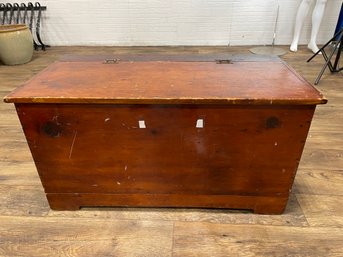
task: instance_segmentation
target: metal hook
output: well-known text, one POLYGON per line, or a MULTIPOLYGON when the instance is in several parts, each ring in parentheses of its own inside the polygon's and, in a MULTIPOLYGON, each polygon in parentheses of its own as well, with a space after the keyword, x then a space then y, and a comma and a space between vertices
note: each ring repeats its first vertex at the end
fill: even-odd
POLYGON ((19 24, 20 12, 20 7, 18 3, 14 3, 13 5, 13 9, 17 11, 17 15, 15 21, 16 24, 19 24))
POLYGON ((33 18, 34 16, 34 7, 32 3, 30 1, 28 4, 28 7, 31 12, 29 23, 29 27, 32 33, 33 18))
POLYGON ((38 14, 36 24, 36 35, 38 40, 41 45, 43 51, 47 50, 46 49, 46 45, 42 42, 40 35, 40 27, 41 13, 42 9, 40 3, 38 2, 36 2, 35 5, 36 8, 38 8, 38 14))
POLYGON ((24 13, 22 21, 25 25, 26 24, 27 16, 27 7, 25 3, 21 3, 21 7, 24 9, 24 13))
POLYGON ((3 8, 3 17, 1 21, 1 25, 4 25, 5 21, 6 14, 7 10, 6 5, 2 3, 0 3, 0 8, 3 8))
POLYGON ((6 4, 7 12, 9 9, 10 13, 8 24, 11 24, 12 22, 13 12, 13 8, 12 4, 8 3, 6 4))
MULTIPOLYGON (((32 34, 33 21, 34 17, 34 6, 32 2, 29 2, 28 5, 29 10, 30 8, 30 14, 29 27, 30 29, 32 34)), ((34 48, 36 50, 38 50, 38 48, 40 45, 39 46, 33 38, 34 48)))

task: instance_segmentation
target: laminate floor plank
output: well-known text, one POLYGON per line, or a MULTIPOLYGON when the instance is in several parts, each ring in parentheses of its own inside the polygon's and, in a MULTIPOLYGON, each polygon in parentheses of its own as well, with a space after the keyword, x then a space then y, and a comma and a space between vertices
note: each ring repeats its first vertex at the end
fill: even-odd
POLYGON ((343 141, 342 132, 322 132, 310 131, 305 146, 305 151, 313 149, 329 149, 342 150, 343 141))
POLYGON ((31 186, 33 185, 38 187, 42 187, 39 177, 34 164, 32 160, 26 161, 15 161, 12 160, 8 161, 4 161, 0 162, 0 191, 1 189, 1 185, 24 186, 31 186))
POLYGON ((297 198, 299 201, 306 216, 307 221, 311 227, 323 227, 324 229, 328 227, 335 227, 340 228, 343 232, 343 195, 333 195, 297 194, 297 198))
POLYGON ((342 169, 343 165, 343 149, 327 149, 327 147, 324 149, 320 149, 322 148, 317 149, 315 148, 307 149, 303 153, 299 167, 301 168, 310 169, 314 170, 319 168, 325 170, 338 170, 342 169))
POLYGON ((77 220, 68 218, 60 219, 53 218, 21 217, 14 218, 0 216, 0 256, 23 256, 27 257, 32 256, 36 257, 45 256, 83 256, 87 257, 92 256, 119 256, 128 257, 132 256, 143 257, 166 257, 171 256, 172 250, 172 244, 173 222, 161 221, 139 221, 84 219, 77 220))
MULTIPOLYGON (((14 221, 18 216, 47 216, 50 209, 47 201, 45 195, 43 188, 40 186, 11 186, 0 184, 0 216, 13 216, 14 221)), ((0 220, 0 227, 2 225, 0 220)))
POLYGON ((224 257, 228 256, 249 257, 265 256, 282 257, 286 256, 299 257, 341 257, 343 250, 343 230, 338 228, 307 228, 274 226, 248 225, 238 225, 202 223, 176 222, 174 232, 174 240, 173 257, 186 256, 193 257, 209 256, 224 257))
POLYGON ((303 194, 330 195, 343 196, 343 170, 327 170, 323 169, 321 170, 317 170, 299 169, 295 181, 295 186, 293 192, 297 194, 299 193, 303 194))

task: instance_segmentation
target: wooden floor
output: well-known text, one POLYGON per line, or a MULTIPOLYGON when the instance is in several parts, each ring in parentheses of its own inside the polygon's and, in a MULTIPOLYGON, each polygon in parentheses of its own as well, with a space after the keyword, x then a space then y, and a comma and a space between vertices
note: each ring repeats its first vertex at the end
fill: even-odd
MULTIPOLYGON (((295 181, 293 191, 285 213, 277 216, 257 215, 244 211, 185 209, 159 209, 91 208, 73 212, 53 211, 49 208, 18 120, 12 104, 0 103, 0 256, 101 256, 239 256, 307 256, 312 257, 343 256, 343 74, 331 74, 326 72, 318 87, 329 100, 328 105, 318 106, 295 181)), ((44 52, 36 52, 32 63, 13 67, 0 65, 0 94, 1 98, 52 62, 58 59, 64 54, 97 55, 113 55, 121 53, 135 53, 152 52, 164 54, 179 53, 203 54, 208 53, 248 53, 248 47, 150 47, 146 48, 82 47, 55 47, 44 52)), ((289 53, 282 58, 309 81, 313 82, 323 64, 322 57, 317 57, 311 64, 305 61, 312 54, 304 47, 297 53, 289 53)))

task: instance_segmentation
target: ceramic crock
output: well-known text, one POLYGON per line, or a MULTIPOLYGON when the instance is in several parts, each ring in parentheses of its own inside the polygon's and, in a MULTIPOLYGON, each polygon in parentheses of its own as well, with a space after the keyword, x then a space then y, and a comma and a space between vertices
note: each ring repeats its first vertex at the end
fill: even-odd
POLYGON ((22 24, 14 24, 10 25, 0 25, 0 60, 3 64, 8 65, 14 65, 23 64, 31 61, 33 53, 33 38, 31 33, 29 29, 26 25, 22 24))

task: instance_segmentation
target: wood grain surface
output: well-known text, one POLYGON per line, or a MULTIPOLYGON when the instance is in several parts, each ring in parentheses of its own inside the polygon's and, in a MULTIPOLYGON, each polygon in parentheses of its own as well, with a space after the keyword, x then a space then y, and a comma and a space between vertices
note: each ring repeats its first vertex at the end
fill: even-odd
POLYGON ((173 207, 203 207, 251 209, 256 213, 279 214, 284 211, 304 145, 316 104, 326 103, 326 99, 316 90, 287 65, 279 60, 254 62, 250 60, 235 62, 223 59, 208 61, 151 61, 146 54, 144 62, 132 60, 124 61, 116 59, 103 62, 70 62, 64 61, 53 64, 8 96, 5 101, 14 102, 51 208, 57 210, 74 210, 84 206, 173 207), (199 119, 206 125, 198 128, 199 119))
MULTIPOLYGON (((197 209, 149 208, 84 208, 79 211, 50 211, 46 200, 15 111, 12 105, 0 102, 0 256, 164 256, 279 256, 338 257, 342 256, 342 236, 343 213, 341 202, 343 202, 342 183, 343 151, 341 142, 343 127, 343 107, 342 74, 332 74, 325 72, 321 81, 317 87, 329 100, 328 104, 317 107, 304 151, 305 159, 301 160, 290 200, 284 215, 255 215, 246 211, 197 209)), ((45 52, 36 52, 32 62, 19 66, 0 66, 0 94, 2 98, 53 62, 65 55, 91 56, 95 55, 114 56, 121 54, 138 54, 147 53, 176 55, 185 54, 249 54, 248 47, 151 47, 147 48, 113 47, 54 47, 45 52)), ((322 57, 317 57, 310 64, 305 61, 313 54, 304 46, 296 53, 289 53, 281 57, 312 84, 323 65, 322 57)))
POLYGON ((127 104, 262 104, 274 105, 272 104, 316 104, 325 103, 326 99, 308 83, 300 77, 289 67, 280 61, 264 62, 234 62, 230 64, 218 64, 214 61, 210 62, 168 62, 164 61, 144 62, 128 62, 113 64, 105 64, 101 62, 58 62, 51 65, 41 73, 30 80, 5 98, 6 102, 27 103, 31 102, 40 103, 104 103, 127 104), (288 90, 291 85, 292 90, 288 90))
POLYGON ((209 256, 209 254, 222 257, 229 256, 233 253, 237 256, 297 256, 301 257, 306 256, 341 256, 343 249, 343 231, 338 228, 322 228, 312 227, 308 228, 296 227, 275 227, 255 225, 235 225, 237 226, 218 224, 194 223, 175 222, 174 247, 173 256, 209 256), (336 248, 327 248, 331 244, 335 244, 336 248))
POLYGON ((18 113, 44 186, 47 193, 123 193, 188 194, 222 195, 229 194, 273 196, 287 196, 295 174, 310 124, 314 107, 310 106, 297 107, 289 106, 274 108, 267 106, 226 108, 222 106, 204 106, 200 107, 186 106, 144 106, 76 105, 17 104, 18 113), (197 118, 202 118, 205 124, 203 128, 196 128, 197 118), (276 126, 268 124, 270 119, 275 119, 280 124, 276 126), (144 129, 139 128, 139 120, 144 120, 146 125, 144 129))

